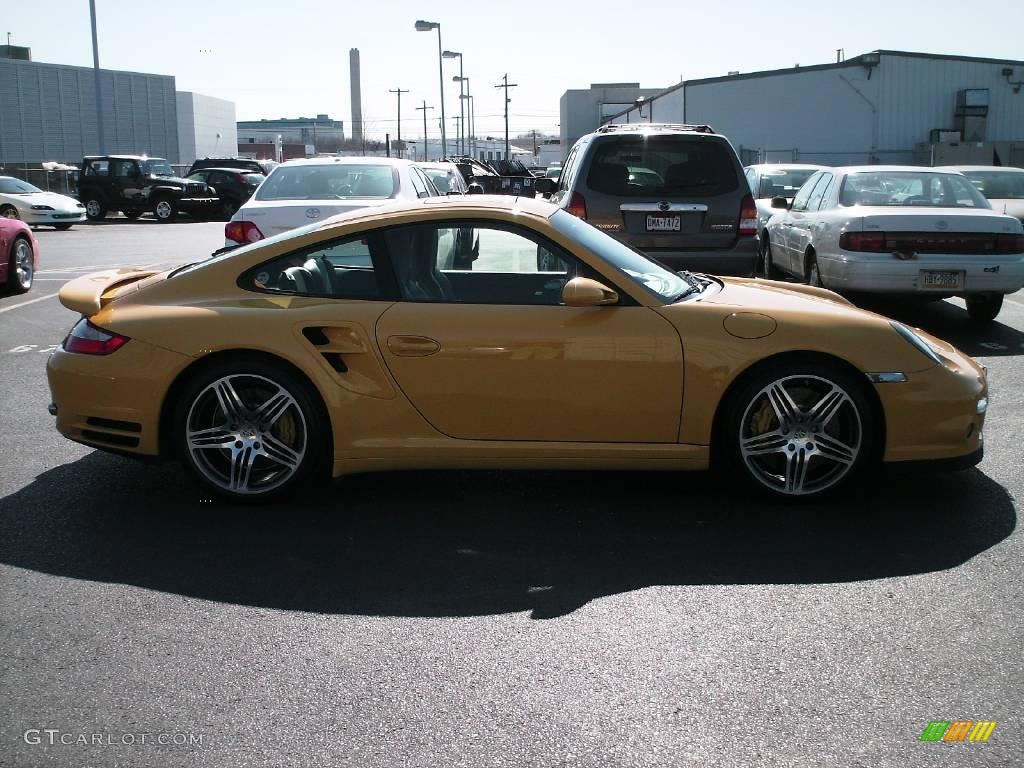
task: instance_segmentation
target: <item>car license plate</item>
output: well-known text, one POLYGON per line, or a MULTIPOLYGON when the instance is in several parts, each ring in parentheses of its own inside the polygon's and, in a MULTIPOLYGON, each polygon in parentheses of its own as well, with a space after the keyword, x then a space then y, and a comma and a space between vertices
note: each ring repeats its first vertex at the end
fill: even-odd
POLYGON ((957 289, 962 287, 962 277, 963 273, 959 271, 937 271, 923 270, 921 273, 921 286, 925 289, 957 289))
POLYGON ((681 216, 658 216, 648 215, 646 218, 646 227, 648 231, 681 231, 681 216))

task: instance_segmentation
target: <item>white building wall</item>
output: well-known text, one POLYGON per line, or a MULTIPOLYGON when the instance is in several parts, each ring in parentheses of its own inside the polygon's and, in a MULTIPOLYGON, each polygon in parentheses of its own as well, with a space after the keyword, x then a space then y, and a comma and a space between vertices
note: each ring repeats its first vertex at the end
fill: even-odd
POLYGON ((234 102, 191 92, 178 92, 177 97, 178 110, 180 162, 184 164, 206 157, 228 156, 233 158, 237 153, 238 139, 235 106, 234 102))

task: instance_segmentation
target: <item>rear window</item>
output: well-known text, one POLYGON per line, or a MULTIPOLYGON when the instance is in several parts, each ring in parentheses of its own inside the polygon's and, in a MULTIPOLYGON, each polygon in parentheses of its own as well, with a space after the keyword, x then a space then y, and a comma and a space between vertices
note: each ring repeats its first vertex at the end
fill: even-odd
POLYGON ((326 165, 311 165, 283 166, 276 169, 260 187, 255 198, 262 201, 283 200, 314 200, 360 198, 389 198, 395 194, 397 186, 396 172, 391 165, 324 164, 326 165))
POLYGON ((770 169, 762 172, 758 194, 758 198, 767 198, 780 197, 793 198, 796 193, 817 169, 770 169))
POLYGON ((447 171, 438 169, 424 168, 424 172, 434 185, 442 193, 447 193, 454 190, 451 179, 447 171))
POLYGON ((1001 171, 970 171, 964 173, 974 184, 987 199, 1024 199, 1024 173, 1001 171))
POLYGON ((720 141, 694 140, 675 136, 620 137, 599 143, 592 157, 587 179, 587 186, 595 191, 620 196, 717 195, 737 190, 739 184, 731 149, 720 141))
POLYGON ((250 174, 245 174, 244 179, 247 184, 258 185, 264 180, 265 176, 260 173, 248 173, 250 174))
POLYGON ((967 178, 958 174, 934 173, 907 171, 872 171, 849 174, 844 180, 839 200, 840 205, 847 206, 858 205, 896 207, 947 207, 992 208, 967 178))

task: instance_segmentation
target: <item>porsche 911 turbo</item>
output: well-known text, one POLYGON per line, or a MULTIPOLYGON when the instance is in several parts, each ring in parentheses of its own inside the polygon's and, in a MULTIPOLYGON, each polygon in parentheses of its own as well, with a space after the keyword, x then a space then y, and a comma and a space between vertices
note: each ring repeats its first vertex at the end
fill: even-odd
POLYGON ((822 287, 671 271, 590 225, 542 200, 473 196, 431 198, 342 214, 169 271, 111 270, 81 277, 63 286, 59 300, 81 317, 47 365, 57 430, 89 446, 141 457, 177 458, 210 491, 235 500, 261 499, 300 489, 319 477, 399 469, 490 468, 703 470, 713 466, 766 493, 787 499, 818 498, 887 462, 965 468, 980 461, 988 391, 983 367, 944 341, 857 307, 822 287), (451 258, 457 229, 474 231, 474 261, 451 258))

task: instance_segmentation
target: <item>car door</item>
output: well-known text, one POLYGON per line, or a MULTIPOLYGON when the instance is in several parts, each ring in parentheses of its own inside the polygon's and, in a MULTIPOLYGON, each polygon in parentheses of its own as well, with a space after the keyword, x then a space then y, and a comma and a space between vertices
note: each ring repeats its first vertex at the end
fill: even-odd
POLYGON ((571 276, 589 273, 585 265, 526 227, 478 221, 459 221, 412 225, 389 229, 384 238, 401 297, 377 321, 376 338, 391 373, 416 409, 442 434, 461 439, 524 441, 676 443, 682 398, 682 349, 678 334, 662 316, 621 294, 618 305, 572 308, 561 303, 561 289, 571 276), (450 260, 438 245, 446 242, 443 230, 453 231, 471 224, 476 233, 479 254, 468 270, 440 270, 437 265, 450 260), (536 255, 539 245, 559 253, 563 271, 538 271, 536 255))
POLYGON ((803 251, 797 252, 799 236, 796 232, 806 225, 805 214, 810 197, 821 178, 821 172, 815 172, 804 184, 797 193, 790 208, 786 213, 780 223, 780 229, 783 239, 784 261, 779 266, 786 271, 799 277, 803 277, 802 262, 803 251))
POLYGON ((131 209, 142 204, 144 196, 141 186, 141 170, 137 162, 133 160, 113 160, 111 163, 113 175, 115 200, 111 200, 111 207, 119 209, 131 209))
POLYGON ((820 176, 811 191, 802 210, 793 212, 792 225, 789 230, 790 246, 794 275, 803 276, 804 270, 804 256, 809 246, 814 242, 817 231, 821 225, 821 220, 818 212, 823 196, 833 177, 832 173, 820 172, 820 176))

